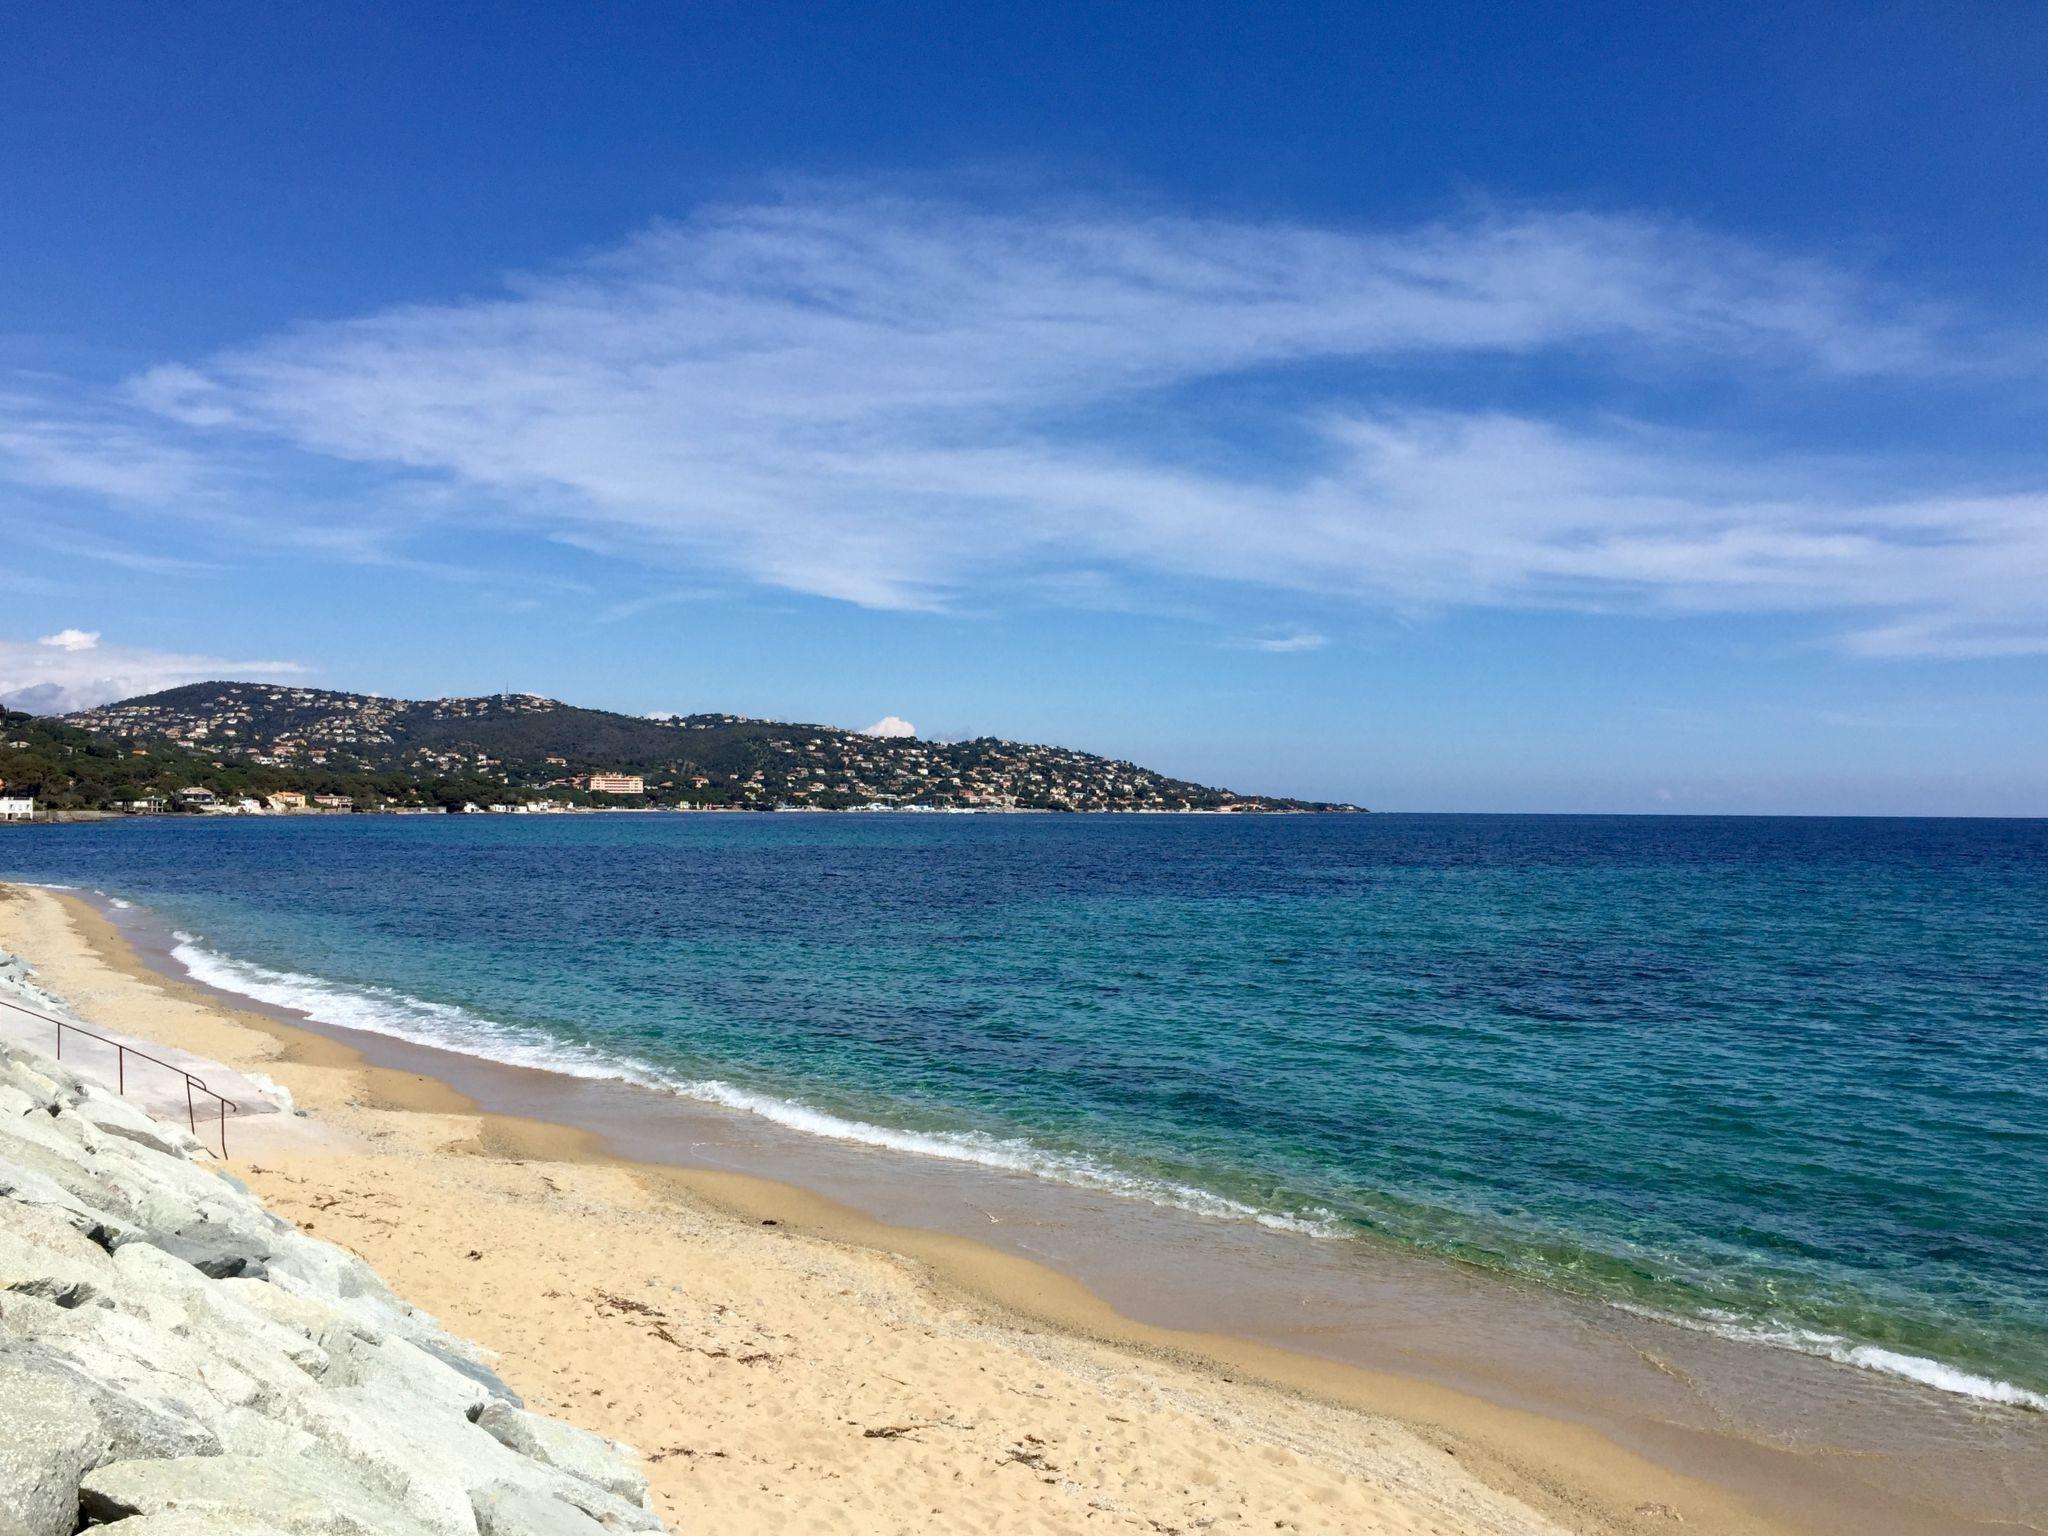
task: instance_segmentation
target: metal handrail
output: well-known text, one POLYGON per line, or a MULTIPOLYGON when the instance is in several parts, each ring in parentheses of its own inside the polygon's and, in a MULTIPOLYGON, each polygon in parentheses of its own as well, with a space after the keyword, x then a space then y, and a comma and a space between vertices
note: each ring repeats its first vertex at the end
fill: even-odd
POLYGON ((1 998, 0 1005, 56 1027, 56 1058, 61 1062, 64 1034, 66 1029, 115 1047, 117 1054, 117 1091, 125 1098, 125 1059, 128 1053, 178 1073, 184 1078, 187 1094, 188 1126, 196 1139, 196 1111, 193 1098, 194 1088, 218 1101, 218 1137, 221 1158, 226 1161, 225 1120, 228 1112, 241 1113, 238 1104, 208 1087, 203 1080, 181 1067, 73 1022, 44 1013, 1 998))

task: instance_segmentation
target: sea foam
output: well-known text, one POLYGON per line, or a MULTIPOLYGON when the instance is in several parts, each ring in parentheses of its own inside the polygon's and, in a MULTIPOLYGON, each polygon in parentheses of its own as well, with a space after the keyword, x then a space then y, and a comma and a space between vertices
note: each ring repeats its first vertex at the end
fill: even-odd
POLYGON ((1318 1210, 1301 1216, 1271 1212, 1197 1186, 1121 1170, 1092 1158, 1043 1148, 1021 1138, 891 1127, 835 1114, 787 1097, 763 1093, 717 1079, 688 1079, 666 1074, 630 1058, 532 1029, 493 1021, 456 1005, 432 1002, 384 987, 348 985, 224 956, 204 946, 195 936, 179 931, 171 955, 194 979, 214 988, 297 1012, 321 1024, 377 1034, 508 1064, 599 1080, 621 1080, 752 1115, 799 1133, 1039 1178, 1214 1218, 1251 1221, 1271 1229, 1315 1236, 1338 1235, 1336 1215, 1318 1210))
POLYGON ((1871 1345, 1853 1345, 1842 1339, 1828 1355, 1845 1363, 1919 1382, 1943 1391, 2000 1404, 2048 1413, 2048 1396, 2004 1381, 1973 1374, 1932 1359, 1904 1354, 1871 1345))
POLYGON ((1950 1394, 2006 1406, 2048 1413, 2048 1396, 2000 1379, 1973 1373, 1937 1360, 1869 1344, 1860 1344, 1841 1335, 1788 1325, 1760 1324, 1717 1309, 1691 1316, 1625 1302, 1612 1302, 1619 1310, 1692 1331, 1702 1332, 1739 1342, 1763 1345, 1827 1359, 1840 1364, 1910 1381, 1950 1394))
POLYGON ((385 987, 347 985, 296 972, 278 970, 225 956, 204 947, 193 935, 179 932, 170 954, 197 982, 298 1013, 329 1026, 383 1035, 416 1044, 464 1053, 492 1061, 594 1079, 619 1079, 660 1087, 660 1079, 627 1059, 538 1031, 493 1021, 455 1005, 431 1002, 385 987))
POLYGON ((690 1097, 744 1111, 806 1134, 1017 1173, 1221 1219, 1249 1220, 1269 1228, 1315 1236, 1337 1236, 1339 1229, 1334 1212, 1295 1216, 1267 1211, 1196 1186, 1130 1173, 1083 1156, 1049 1150, 1020 1138, 999 1138, 976 1132, 923 1131, 886 1127, 825 1112, 788 1099, 757 1093, 713 1079, 672 1085, 690 1097))

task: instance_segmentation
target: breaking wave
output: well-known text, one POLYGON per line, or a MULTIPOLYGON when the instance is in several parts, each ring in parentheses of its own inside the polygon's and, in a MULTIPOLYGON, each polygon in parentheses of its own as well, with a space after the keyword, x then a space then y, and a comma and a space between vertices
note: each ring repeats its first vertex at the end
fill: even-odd
POLYGON ((492 1061, 598 1080, 623 1080, 761 1118, 799 1133, 1040 1178, 1215 1218, 1251 1221, 1272 1229, 1316 1236, 1338 1236, 1340 1223, 1334 1213, 1319 1211, 1300 1216, 1268 1211, 1200 1187, 1122 1170, 1086 1156, 1043 1148, 1021 1138, 1003 1138, 982 1133, 895 1128, 839 1115, 787 1098, 751 1090, 717 1079, 680 1079, 622 1055, 529 1028, 496 1022, 456 1005, 431 1002, 389 988, 348 985, 234 959, 205 948, 195 936, 179 932, 170 954, 193 978, 209 986, 302 1014, 320 1023, 458 1051, 492 1061))
POLYGON ((1619 1309, 1664 1323, 1740 1342, 1759 1344, 1831 1360, 1839 1364, 1911 1381, 1947 1393, 2000 1405, 2048 1413, 2048 1396, 2000 1379, 1973 1373, 1934 1359, 1870 1344, 1860 1344, 1843 1336, 1806 1328, 1755 1323, 1726 1312, 1710 1311, 1694 1317, 1622 1302, 1613 1302, 1619 1309))

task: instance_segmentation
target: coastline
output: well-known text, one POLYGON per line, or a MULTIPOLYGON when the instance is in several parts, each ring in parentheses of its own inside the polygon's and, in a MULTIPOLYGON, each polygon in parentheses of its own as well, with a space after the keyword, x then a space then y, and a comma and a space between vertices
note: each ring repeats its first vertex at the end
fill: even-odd
MULTIPOLYGON (((67 928, 76 945, 52 958, 33 951, 30 960, 65 972, 63 990, 84 1008, 98 995, 133 1016, 138 994, 153 992, 178 1004, 183 1044, 217 1059, 270 1071, 314 1108, 314 1124, 337 1134, 365 1135, 350 1115, 377 1117, 376 1137, 411 1144, 411 1163, 434 1162, 423 1141, 481 1156, 497 1179, 537 1159, 636 1187, 664 1214, 681 1212, 755 1237, 762 1221, 777 1223, 777 1242, 795 1238, 904 1272, 952 1306, 997 1307, 1036 1341, 1050 1323, 1065 1349, 1109 1350, 1141 1369, 1190 1374, 1207 1391, 1256 1401, 1238 1412, 1348 1416, 1324 1449, 1327 1465, 1343 1461, 1345 1440, 1404 1445, 1401 1478, 1426 1465, 1470 1484, 1471 1474, 1572 1529, 1668 1529, 1675 1515, 1693 1529, 1734 1532, 1850 1530, 1908 1532, 1968 1529, 1953 1509, 1921 1508, 1883 1487, 1844 1477, 1827 1460, 1690 1429, 1646 1433, 1648 1445, 1624 1446, 1599 1429, 1434 1381, 1315 1356, 1227 1332, 1162 1325, 1129 1317, 1081 1282, 1027 1256, 958 1233, 889 1222, 840 1200, 732 1167, 683 1167, 626 1156, 588 1128, 551 1123, 545 1114, 494 1114, 499 1091, 474 1094, 423 1068, 452 1053, 336 1039, 339 1032, 219 995, 171 971, 167 959, 142 953, 78 896, 37 892, 64 920, 44 927, 43 947, 66 950, 54 928, 67 928), (337 1078, 356 1085, 336 1099, 337 1078)), ((331 1179, 360 1152, 235 1148, 259 1189, 289 1211, 294 1184, 331 1179)), ((414 1284, 406 1263, 364 1250, 402 1290, 414 1284)), ((87 1015, 146 1036, 127 1016, 87 1015)), ((492 1344, 489 1325, 463 1317, 469 1332, 492 1344)), ((504 1090, 506 1069, 495 1069, 484 1089, 504 1090)), ((1451 1529, 1544 1528, 1477 1524, 1451 1529)), ((635 1430, 589 1426, 644 1440, 635 1430)))
POLYGON ((637 806, 565 805, 537 811, 524 806, 456 812, 424 807, 366 807, 343 811, 274 810, 203 813, 119 810, 95 807, 46 810, 13 825, 88 823, 107 821, 179 821, 191 819, 244 819, 322 821, 358 816, 405 817, 451 815, 533 815, 556 816, 621 815, 756 815, 779 814, 826 815, 1111 816, 1358 816, 1374 814, 1369 808, 1349 805, 1315 809, 1285 807, 1233 808, 1197 807, 1174 808, 1108 807, 1082 809, 1033 806, 953 806, 866 802, 847 806, 821 806, 793 803, 766 805, 738 804, 653 805, 637 806))

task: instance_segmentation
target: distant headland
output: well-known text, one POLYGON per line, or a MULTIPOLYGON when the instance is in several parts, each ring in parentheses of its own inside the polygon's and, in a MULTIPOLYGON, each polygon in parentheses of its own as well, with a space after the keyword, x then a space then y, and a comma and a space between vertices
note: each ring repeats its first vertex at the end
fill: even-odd
POLYGON ((526 693, 418 701, 266 683, 205 682, 145 695, 57 718, 0 711, 0 786, 49 813, 344 813, 358 811, 556 811, 619 809, 1008 812, 1357 813, 1356 806, 1247 794, 1177 779, 1130 763, 1065 748, 985 738, 942 742, 714 713, 649 718, 585 708, 526 693))

